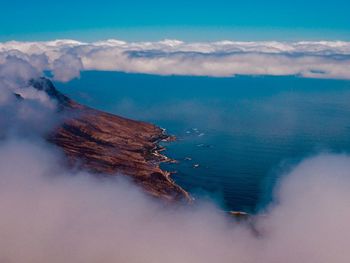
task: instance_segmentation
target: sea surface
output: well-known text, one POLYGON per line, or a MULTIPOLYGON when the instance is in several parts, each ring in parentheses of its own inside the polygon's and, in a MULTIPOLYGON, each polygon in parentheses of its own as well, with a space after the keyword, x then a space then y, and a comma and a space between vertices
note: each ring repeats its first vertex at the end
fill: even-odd
POLYGON ((108 72, 87 71, 82 73, 80 78, 66 83, 55 83, 58 89, 81 103, 112 113, 139 120, 150 122, 162 127, 179 139, 175 142, 166 144, 166 155, 179 161, 179 164, 163 164, 163 168, 177 173, 172 176, 176 182, 198 199, 213 200, 224 209, 255 212, 265 206, 271 199, 272 188, 276 181, 295 165, 303 159, 323 152, 350 153, 350 81, 300 78, 296 76, 290 77, 273 77, 269 76, 253 77, 240 76, 224 78, 176 76, 162 76, 108 72))

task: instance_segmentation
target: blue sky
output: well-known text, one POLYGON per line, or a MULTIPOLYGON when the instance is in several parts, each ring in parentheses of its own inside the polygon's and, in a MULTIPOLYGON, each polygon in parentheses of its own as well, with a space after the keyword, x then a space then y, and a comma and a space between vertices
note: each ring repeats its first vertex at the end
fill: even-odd
POLYGON ((76 0, 45 1, 41 0, 22 1, 18 0, 3 0, 1 4, 0 27, 0 40, 43 40, 57 38, 73 38, 83 40, 92 40, 110 38, 116 38, 128 40, 157 40, 167 38, 176 38, 186 40, 214 40, 223 39, 246 40, 299 40, 303 39, 310 40, 331 39, 350 40, 350 1, 342 0, 324 1, 306 0, 280 1, 275 0, 263 1, 254 0, 238 1, 228 1, 222 0, 210 1, 206 0, 189 2, 184 0, 170 1, 148 1, 76 0))

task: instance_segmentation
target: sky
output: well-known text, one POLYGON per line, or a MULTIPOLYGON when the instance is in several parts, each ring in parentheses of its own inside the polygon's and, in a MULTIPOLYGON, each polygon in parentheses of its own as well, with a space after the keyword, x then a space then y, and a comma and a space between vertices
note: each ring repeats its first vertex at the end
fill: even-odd
POLYGON ((187 1, 183 0, 173 1, 148 1, 78 0, 74 1, 66 0, 54 1, 34 0, 30 1, 18 0, 3 0, 1 4, 0 27, 0 41, 19 40, 47 40, 59 38, 72 38, 80 40, 91 41, 99 39, 115 38, 131 41, 171 39, 178 39, 190 41, 209 41, 226 39, 233 40, 285 40, 289 41, 308 40, 350 40, 350 17, 347 12, 350 8, 350 2, 345 0, 321 1, 312 0, 306 1, 299 0, 287 1, 267 0, 233 1, 221 0, 213 1, 203 0, 187 1))

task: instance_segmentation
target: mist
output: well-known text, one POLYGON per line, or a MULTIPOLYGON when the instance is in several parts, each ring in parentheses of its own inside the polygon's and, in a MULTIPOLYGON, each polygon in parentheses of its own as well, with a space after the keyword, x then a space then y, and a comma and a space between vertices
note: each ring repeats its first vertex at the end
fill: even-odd
POLYGON ((1 262, 182 262, 318 262, 348 262, 350 253, 347 248, 350 241, 350 234, 347 230, 350 216, 350 209, 348 205, 350 181, 350 157, 345 155, 323 155, 303 161, 282 179, 275 190, 274 201, 263 213, 253 216, 252 220, 259 235, 254 234, 249 224, 238 223, 210 203, 200 203, 187 207, 170 207, 156 201, 143 194, 142 190, 120 177, 102 180, 86 173, 74 173, 61 168, 62 156, 57 150, 41 142, 31 142, 16 139, 3 142, 0 147, 0 248, 1 262))

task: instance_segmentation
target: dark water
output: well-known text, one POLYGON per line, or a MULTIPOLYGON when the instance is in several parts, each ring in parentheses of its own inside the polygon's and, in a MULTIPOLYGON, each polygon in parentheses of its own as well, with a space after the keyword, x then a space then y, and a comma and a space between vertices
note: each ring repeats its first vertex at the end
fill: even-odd
POLYGON ((303 158, 322 152, 350 152, 350 81, 334 80, 306 79, 295 77, 243 77, 225 78, 162 76, 91 71, 83 73, 81 78, 65 84, 55 83, 60 90, 82 103, 107 111, 136 119, 152 122, 162 127, 179 138, 177 142, 167 145, 167 155, 180 161, 180 164, 164 165, 166 169, 176 171, 174 178, 177 182, 196 197, 213 199, 226 209, 241 210, 253 212, 269 199, 270 187, 283 172, 303 158))

